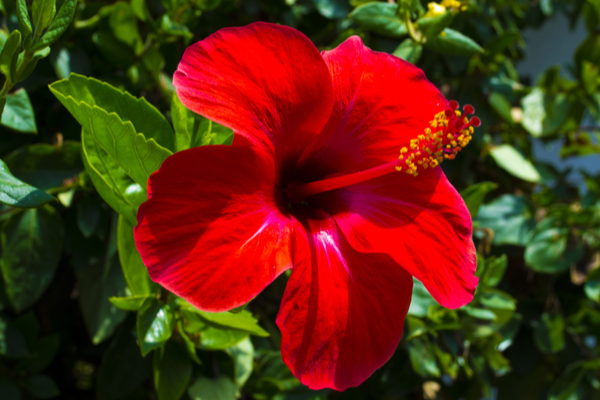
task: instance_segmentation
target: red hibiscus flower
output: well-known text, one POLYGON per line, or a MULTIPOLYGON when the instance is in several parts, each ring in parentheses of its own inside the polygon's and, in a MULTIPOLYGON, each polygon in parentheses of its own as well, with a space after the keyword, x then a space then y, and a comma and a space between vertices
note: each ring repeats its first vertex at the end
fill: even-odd
POLYGON ((282 357, 296 377, 311 388, 345 389, 360 384, 391 357, 399 342, 411 298, 413 276, 420 280, 439 303, 453 309, 471 301, 478 280, 474 275, 476 261, 470 216, 464 202, 437 165, 445 158, 452 158, 470 140, 474 125, 480 124, 467 105, 462 116, 456 103, 447 101, 416 66, 392 56, 367 49, 358 37, 352 37, 333 50, 320 53, 306 36, 291 28, 261 22, 239 28, 226 28, 187 49, 173 79, 178 95, 188 108, 235 131, 233 146, 205 146, 182 151, 168 158, 148 182, 148 201, 140 206, 135 234, 136 245, 152 279, 204 311, 221 312, 247 303, 285 270, 292 269, 276 322, 282 333, 282 357))

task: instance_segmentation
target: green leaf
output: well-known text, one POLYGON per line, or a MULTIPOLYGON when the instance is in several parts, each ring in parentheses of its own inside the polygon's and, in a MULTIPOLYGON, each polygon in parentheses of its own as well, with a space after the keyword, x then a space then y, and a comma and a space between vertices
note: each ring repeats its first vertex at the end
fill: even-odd
POLYGON ((23 133, 30 133, 37 134, 37 129, 33 107, 30 102, 29 97, 25 89, 20 89, 6 96, 6 103, 0 122, 0 124, 7 127, 23 133))
POLYGON ((539 88, 534 88, 528 95, 522 98, 521 102, 523 109, 522 125, 530 134, 536 137, 540 137, 554 133, 565 120, 571 107, 571 103, 568 99, 566 94, 551 95, 545 94, 543 90, 539 88))
POLYGON ((120 1, 111 6, 111 11, 109 17, 109 25, 114 36, 119 40, 129 46, 137 53, 142 50, 143 43, 137 25, 137 21, 131 6, 128 3, 120 1))
POLYGON ((351 18, 365 29, 387 37, 397 38, 407 34, 407 29, 404 23, 397 15, 397 5, 385 2, 370 2, 355 9, 350 15, 351 18))
POLYGON ((414 371, 422 377, 439 377, 441 374, 437 364, 432 344, 426 339, 420 337, 408 342, 407 345, 411 363, 414 371))
MULTIPOLYGON (((89 257, 87 265, 83 265, 76 271, 81 291, 79 298, 80 305, 85 323, 93 343, 97 344, 112 336, 118 326, 126 316, 125 312, 117 308, 109 301, 109 297, 121 297, 125 295, 126 285, 119 263, 117 252, 117 234, 116 230, 117 218, 113 216, 111 224, 111 228, 102 259, 98 257, 89 257)), ((85 255, 91 256, 90 252, 85 255)))
POLYGON ((497 113, 506 121, 510 123, 514 123, 511 112, 512 108, 511 104, 504 95, 497 92, 492 92, 488 97, 488 102, 497 113))
POLYGON ((44 190, 62 187, 64 183, 76 178, 83 169, 80 156, 81 146, 79 142, 69 141, 65 141, 60 148, 48 144, 40 143, 19 148, 8 155, 5 159, 6 164, 12 172, 14 176, 40 189, 44 190))
POLYGON ((90 107, 98 106, 109 114, 113 113, 117 114, 121 121, 132 123, 136 133, 142 133, 146 139, 153 139, 161 146, 169 150, 174 149, 174 136, 171 126, 162 114, 144 98, 136 98, 127 92, 118 89, 104 82, 72 73, 68 80, 60 80, 50 85, 50 89, 55 95, 75 117, 80 124, 84 125, 80 119, 87 118, 78 110, 83 102, 90 107))
POLYGON ((578 361, 571 364, 565 368, 560 377, 556 380, 554 382, 550 388, 548 396, 548 400, 567 400, 576 399, 579 397, 573 397, 585 375, 587 371, 584 361, 578 361))
POLYGON ((32 7, 32 12, 33 20, 35 27, 36 31, 36 35, 50 25, 50 24, 54 18, 56 11, 56 7, 55 0, 33 0, 32 7))
POLYGON ((109 300, 114 306, 122 310, 129 311, 136 311, 140 309, 146 299, 147 299, 151 296, 145 295, 133 295, 135 296, 123 297, 110 297, 109 300))
POLYGON ((496 289, 487 289, 487 291, 483 293, 479 299, 480 303, 486 307, 491 309, 510 310, 516 310, 516 300, 511 296, 506 293, 496 289))
POLYGON ((64 231, 62 220, 53 208, 49 206, 24 211, 12 217, 0 236, 2 241, 3 252, 0 258, 0 266, 6 286, 6 292, 10 302, 18 313, 28 308, 38 300, 52 281, 60 260, 64 238, 64 231))
POLYGON ((409 38, 404 40, 394 51, 392 54, 397 57, 404 59, 404 60, 414 64, 418 61, 422 53, 422 45, 417 43, 413 40, 409 38))
POLYGON ((30 374, 40 373, 50 365, 59 350, 60 340, 58 333, 54 333, 41 338, 34 343, 30 348, 29 354, 24 358, 20 360, 16 367, 17 371, 25 371, 30 374))
POLYGON ((588 298, 596 302, 596 303, 600 303, 600 268, 597 268, 591 272, 588 276, 587 280, 584 287, 585 292, 588 298))
POLYGON ((31 43, 32 29, 28 10, 26 0, 16 0, 16 12, 19 25, 19 29, 23 37, 23 43, 26 50, 30 48, 31 43))
POLYGON ((247 338, 237 344, 225 350, 226 353, 232 358, 234 365, 234 381, 236 388, 236 397, 240 397, 241 395, 240 391, 252 373, 253 368, 254 348, 250 339, 251 338, 247 338))
MULTIPOLYGON (((17 81, 20 82, 24 80, 32 73, 36 66, 39 60, 43 59, 49 55, 51 51, 49 47, 46 47, 35 51, 31 60, 27 65, 20 75, 17 77, 17 81)), ((18 64, 22 62, 24 58, 24 53, 20 53, 18 59, 18 64)))
POLYGON ((259 326, 256 320, 249 311, 244 310, 237 314, 226 312, 214 313, 202 311, 188 304, 184 304, 181 308, 194 312, 209 324, 218 328, 231 328, 247 332, 254 335, 265 337, 269 336, 268 332, 259 326))
POLYGON ((123 216, 128 221, 131 226, 137 224, 136 214, 138 206, 147 199, 147 193, 141 186, 133 181, 117 163, 96 142, 90 134, 85 134, 82 129, 83 158, 82 157, 86 170, 99 194, 115 211, 123 216))
POLYGON ((482 182, 477 184, 472 185, 465 189, 460 193, 469 211, 472 218, 474 218, 477 214, 486 194, 496 189, 498 185, 492 182, 482 182))
POLYGON ((151 373, 151 358, 142 358, 137 344, 135 338, 131 333, 132 329, 132 325, 127 320, 120 328, 108 347, 102 354, 102 360, 97 373, 97 390, 99 399, 110 400, 116 400, 126 398, 137 388, 143 384, 151 373))
POLYGON ((347 16, 350 11, 349 5, 347 0, 312 0, 321 15, 325 17, 330 19, 334 19, 343 18, 347 16))
POLYGON ((201 377, 198 379, 189 387, 188 392, 189 397, 193 400, 235 400, 236 398, 235 394, 236 390, 234 385, 230 378, 222 376, 214 380, 209 379, 205 377, 201 377))
POLYGON ((196 350, 196 343, 194 343, 185 330, 183 320, 179 320, 177 323, 178 328, 178 332, 183 340, 185 347, 190 358, 198 365, 202 365, 201 361, 198 357, 196 350))
POLYGON ((434 37, 444 30, 445 28, 449 27, 453 20, 456 13, 450 12, 445 12, 442 14, 431 17, 424 17, 419 19, 415 25, 418 30, 423 33, 426 38, 434 37))
POLYGON ((501 257, 492 257, 488 258, 485 262, 485 270, 481 278, 482 281, 486 284, 493 287, 498 285, 503 277, 507 267, 507 258, 504 253, 501 257))
POLYGON ((12 358, 18 358, 26 356, 28 353, 27 346, 24 338, 20 331, 14 326, 14 323, 4 316, 0 315, 0 355, 12 358))
POLYGON ((24 208, 35 208, 56 199, 54 197, 41 190, 38 189, 23 182, 13 176, 4 162, 0 159, 0 203, 10 206, 24 208))
POLYGON ((60 392, 55 382, 49 377, 45 375, 40 374, 38 375, 34 375, 28 378, 27 382, 25 384, 25 389, 35 397, 42 399, 47 399, 56 397, 60 395, 60 392))
POLYGON ((470 56, 474 54, 484 52, 483 48, 473 40, 457 31, 446 27, 437 37, 430 38, 425 42, 425 46, 436 52, 444 54, 455 55, 470 56))
POLYGON ((413 288, 412 297, 409 309, 408 314, 420 317, 427 316, 429 307, 438 305, 437 301, 431 296, 423 284, 415 278, 413 276, 413 288))
POLYGON ((162 347, 166 341, 170 338, 175 324, 175 317, 170 305, 165 304, 154 298, 147 299, 139 310, 137 316, 137 328, 136 328, 138 340, 143 357, 154 349, 162 347))
POLYGON ((504 169, 512 175, 521 179, 531 182, 538 182, 541 178, 539 173, 532 163, 528 160, 512 146, 508 144, 498 145, 494 147, 490 150, 490 154, 499 166, 504 169))
POLYGON ((174 341, 168 341, 165 345, 154 353, 153 369, 154 373, 154 383, 159 400, 177 400, 181 398, 185 392, 191 379, 192 371, 192 365, 185 348, 180 344, 174 341))
POLYGON ((540 351, 544 353, 555 353, 561 351, 565 346, 564 334, 565 324, 563 317, 559 314, 543 313, 540 321, 534 321, 534 341, 540 351))
POLYGON ((45 33, 31 49, 34 50, 38 50, 51 45, 67 30, 75 14, 77 4, 77 0, 65 0, 55 18, 49 26, 45 33))
POLYGON ((583 255, 583 248, 580 242, 576 240, 570 241, 570 228, 551 228, 536 231, 527 246, 525 252, 525 260, 530 268, 537 272, 548 273, 553 273, 562 271, 568 269, 570 265, 578 261, 583 255))
POLYGON ((468 306, 464 306, 459 309, 463 311, 467 314, 475 318, 484 320, 488 320, 492 321, 496 320, 496 314, 493 312, 489 310, 468 306))
POLYGON ((10 82, 16 83, 16 71, 18 56, 21 49, 21 34, 18 30, 14 30, 9 36, 0 54, 0 72, 2 72, 10 82))
POLYGON ((205 350, 223 350, 235 345, 248 337, 248 333, 244 331, 233 329, 225 329, 209 325, 206 320, 202 319, 198 314, 182 309, 183 313, 186 317, 185 332, 190 334, 190 339, 196 343, 198 348, 205 350))
POLYGON ((521 38, 520 32, 504 32, 504 33, 491 39, 486 46, 486 52, 490 55, 494 55, 502 52, 513 44, 521 38))
POLYGON ((144 295, 155 294, 159 292, 160 286, 151 280, 147 269, 143 263, 138 251, 137 251, 133 235, 133 225, 124 217, 120 215, 118 227, 118 243, 119 257, 127 285, 133 295, 144 295))

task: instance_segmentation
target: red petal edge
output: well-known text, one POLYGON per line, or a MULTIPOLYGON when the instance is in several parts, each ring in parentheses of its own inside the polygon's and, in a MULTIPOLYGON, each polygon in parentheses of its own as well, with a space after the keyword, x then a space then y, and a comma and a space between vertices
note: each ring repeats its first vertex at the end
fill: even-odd
POLYGON ((412 277, 385 254, 366 254, 355 251, 338 231, 332 218, 323 214, 322 220, 312 219, 307 221, 308 236, 300 241, 294 253, 294 269, 288 282, 276 322, 282 333, 282 358, 296 377, 311 389, 332 388, 339 391, 359 385, 391 358, 401 339, 404 321, 410 304, 412 289, 412 277))
POLYGON ((475 277, 476 263, 476 253, 472 238, 472 224, 470 215, 464 201, 439 167, 414 177, 401 172, 395 173, 367 182, 347 187, 310 200, 322 208, 330 210, 336 222, 354 249, 361 252, 389 254, 392 258, 412 275, 423 283, 434 298, 443 306, 450 308, 459 308, 472 300, 479 279, 475 277))
POLYGON ((268 23, 258 22, 244 27, 224 28, 187 48, 172 81, 183 104, 195 112, 234 130, 236 134, 247 137, 252 144, 264 150, 275 152, 278 162, 290 158, 295 161, 306 146, 321 130, 327 121, 333 104, 333 93, 329 72, 318 50, 308 38, 294 28, 268 23))
POLYGON ((270 156, 247 147, 227 146, 205 146, 182 151, 166 159, 158 171, 151 175, 148 184, 149 200, 141 205, 138 212, 138 223, 134 232, 136 246, 153 280, 203 310, 214 312, 224 311, 245 304, 284 271, 292 267, 290 237, 298 221, 282 214, 274 196, 275 184, 273 162, 270 156))

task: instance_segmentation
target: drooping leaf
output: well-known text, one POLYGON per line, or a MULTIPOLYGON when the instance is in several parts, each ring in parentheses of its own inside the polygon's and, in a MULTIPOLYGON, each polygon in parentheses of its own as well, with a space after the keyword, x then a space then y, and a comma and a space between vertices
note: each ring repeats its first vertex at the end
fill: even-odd
POLYGON ((62 252, 64 237, 64 230, 62 220, 53 208, 49 206, 24 211, 12 217, 6 227, 1 234, 3 249, 0 259, 0 266, 6 286, 6 292, 10 302, 17 312, 21 312, 34 304, 45 291, 54 277, 62 252))
POLYGON ((147 269, 143 263, 138 251, 136 250, 133 234, 133 227, 126 218, 120 215, 118 227, 118 243, 119 257, 125 278, 130 291, 135 295, 144 295, 155 294, 159 292, 160 286, 151 280, 147 269))
POLYGON ((392 54, 397 57, 404 59, 404 60, 414 64, 418 61, 422 53, 422 45, 418 43, 411 39, 405 39, 394 51, 392 54))
POLYGON ((109 300, 114 306, 122 310, 129 311, 136 311, 140 309, 146 299, 151 296, 145 295, 133 295, 135 296, 123 297, 110 297, 109 300))
POLYGON ((9 206, 24 208, 35 208, 56 199, 54 197, 41 190, 36 188, 21 181, 13 176, 4 162, 0 159, 0 202, 9 206))
POLYGON ((438 36, 430 38, 425 42, 425 46, 436 52, 444 54, 470 56, 474 54, 481 53, 484 51, 482 47, 470 38, 455 30, 446 27, 438 36))
POLYGON ((231 328, 247 332, 257 336, 261 336, 265 337, 270 335, 264 329, 259 326, 256 320, 249 311, 244 310, 236 314, 227 312, 215 313, 202 311, 192 306, 188 303, 184 303, 182 307, 183 308, 197 314, 210 325, 222 328, 231 328))
POLYGON ((349 16, 364 28, 381 35, 396 38, 407 34, 407 30, 405 24, 397 15, 397 5, 385 2, 370 2, 355 9, 349 16))
POLYGON ((508 144, 505 144, 493 147, 490 151, 490 155, 493 157, 497 164, 512 175, 524 180, 531 182, 538 182, 541 178, 539 173, 530 161, 526 159, 512 146, 508 144))
POLYGON ((181 398, 185 392, 187 388, 192 375, 192 366, 191 361, 183 345, 173 341, 168 341, 164 346, 156 351, 153 358, 154 383, 159 400, 177 400, 181 398))
POLYGON ((171 336, 175 322, 175 317, 170 305, 165 304, 154 298, 147 299, 139 310, 137 316, 137 337, 143 357, 153 350, 162 347, 171 336))
POLYGON ((169 150, 173 149, 174 138, 171 126, 162 114, 144 98, 136 98, 127 92, 122 91, 96 79, 82 76, 72 73, 68 80, 61 80, 50 85, 50 89, 65 106, 83 126, 81 119, 87 117, 79 110, 81 103, 86 103, 91 109, 95 106, 103 110, 108 114, 116 113, 122 122, 128 121, 133 125, 135 132, 143 134, 147 140, 154 139, 160 146, 169 150))
POLYGON ((0 124, 19 132, 37 134, 37 127, 33 108, 30 102, 29 97, 25 89, 20 89, 6 96, 6 103, 1 117, 0 124))
POLYGON ((227 354, 231 357, 234 363, 234 383, 237 389, 236 394, 238 397, 241 395, 240 391, 250 376, 253 369, 254 347, 249 337, 247 338, 237 344, 225 350, 227 354))

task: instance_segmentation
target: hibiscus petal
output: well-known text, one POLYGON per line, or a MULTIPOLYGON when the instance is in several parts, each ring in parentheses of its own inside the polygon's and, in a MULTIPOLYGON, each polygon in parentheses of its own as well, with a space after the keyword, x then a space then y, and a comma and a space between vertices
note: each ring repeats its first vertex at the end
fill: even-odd
POLYGON ((160 169, 150 177, 148 184, 150 193, 148 201, 141 205, 138 212, 138 223, 134 232, 136 246, 153 280, 205 311, 224 311, 244 304, 253 298, 282 272, 292 267, 290 244, 290 237, 298 221, 281 213, 276 194, 273 162, 269 155, 246 147, 224 146, 204 146, 177 153, 165 160, 160 169))
POLYGON ((418 67, 403 60, 385 53, 375 52, 364 46, 360 38, 353 36, 331 51, 324 52, 323 57, 331 72, 335 101, 331 116, 324 130, 305 150, 298 163, 298 169, 305 182, 336 173, 349 173, 373 167, 394 160, 399 154, 401 147, 409 145, 410 141, 423 133, 437 112, 446 108, 448 102, 418 67))
POLYGON ((326 215, 319 220, 313 219, 307 221, 307 238, 303 238, 294 248, 294 269, 288 282, 277 319, 277 323, 282 333, 282 358, 297 378, 312 389, 331 388, 341 391, 360 384, 391 358, 402 336, 403 325, 410 303, 412 291, 412 278, 386 254, 366 254, 355 251, 338 231, 332 218, 326 215))
POLYGON ((276 152, 281 161, 289 156, 295 161, 311 139, 320 132, 327 121, 333 104, 333 94, 329 72, 319 52, 308 38, 294 28, 268 23, 259 22, 243 27, 221 29, 207 38, 187 48, 172 81, 183 104, 195 112, 230 128, 238 135, 246 136, 256 146, 276 152))
POLYGON ((393 173, 376 179, 310 198, 306 200, 323 209, 328 209, 354 249, 363 252, 386 253, 411 274, 423 283, 434 298, 442 305, 449 308, 461 307, 472 300, 478 281, 474 274, 476 269, 476 253, 472 238, 472 225, 470 215, 462 198, 449 182, 441 169, 437 168, 420 174, 416 177, 402 173, 393 173))

